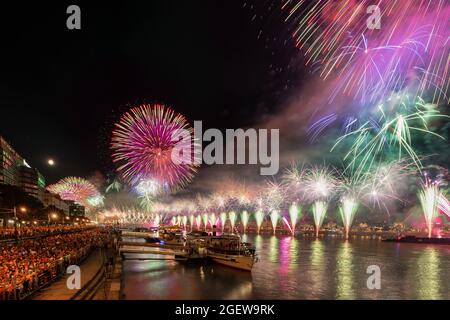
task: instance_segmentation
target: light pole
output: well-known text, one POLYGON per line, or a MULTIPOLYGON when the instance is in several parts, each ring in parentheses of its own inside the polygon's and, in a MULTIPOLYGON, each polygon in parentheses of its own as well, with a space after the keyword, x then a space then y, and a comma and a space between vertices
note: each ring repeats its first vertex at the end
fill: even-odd
MULTIPOLYGON (((14 217, 14 226, 16 230, 18 218, 17 215, 17 207, 15 203, 12 209, 0 209, 1 212, 2 210, 2 213, 13 213, 14 217)), ((25 213, 27 212, 27 208, 23 206, 22 206, 20 207, 19 208, 20 212, 25 213)))

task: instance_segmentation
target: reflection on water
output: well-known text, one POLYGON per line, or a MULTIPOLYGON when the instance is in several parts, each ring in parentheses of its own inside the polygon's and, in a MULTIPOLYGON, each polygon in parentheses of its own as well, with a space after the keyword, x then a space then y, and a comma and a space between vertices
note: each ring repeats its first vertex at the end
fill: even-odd
MULTIPOLYGON (((421 253, 417 262, 417 283, 418 299, 442 299, 440 292, 440 265, 439 254, 436 248, 429 247, 424 249, 421 253)), ((447 281, 450 281, 448 278, 447 281)))
POLYGON ((279 241, 277 237, 276 236, 272 236, 269 241, 269 256, 270 262, 275 263, 279 262, 278 261, 278 256, 281 249, 282 251, 282 248, 279 248, 279 241))
POLYGON ((354 273, 352 261, 353 260, 352 249, 351 245, 348 241, 344 241, 340 246, 337 253, 336 270, 336 278, 337 282, 336 287, 337 291, 336 298, 339 299, 355 299, 353 288, 353 279, 354 273))
POLYGON ((324 243, 320 240, 316 240, 311 242, 311 255, 310 259, 311 271, 311 278, 315 280, 312 283, 312 289, 316 294, 320 294, 323 289, 324 284, 325 280, 325 275, 326 269, 324 251, 324 243))
POLYGON ((124 293, 127 299, 450 299, 450 247, 442 246, 407 244, 383 243, 377 240, 357 239, 346 241, 336 238, 322 238, 318 240, 306 238, 294 238, 286 236, 267 236, 245 235, 242 240, 254 243, 260 260, 250 273, 210 263, 200 264, 188 264, 171 261, 140 261, 132 260, 124 262, 124 293), (368 290, 366 268, 371 265, 377 265, 381 267, 382 286, 381 290, 368 290))

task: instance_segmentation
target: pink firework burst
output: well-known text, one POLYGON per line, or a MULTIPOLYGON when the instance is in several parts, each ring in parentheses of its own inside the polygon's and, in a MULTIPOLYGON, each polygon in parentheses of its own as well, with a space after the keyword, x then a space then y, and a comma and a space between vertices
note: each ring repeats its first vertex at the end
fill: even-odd
POLYGON ((159 182, 163 190, 169 191, 175 191, 189 183, 192 179, 197 170, 197 164, 193 161, 195 150, 192 135, 193 130, 184 116, 163 105, 143 105, 133 108, 124 114, 119 122, 115 125, 111 145, 113 153, 113 161, 117 166, 117 170, 128 183, 135 185, 140 181, 151 179, 159 182))
POLYGON ((46 189, 52 193, 57 194, 64 200, 74 201, 80 204, 88 207, 91 206, 93 200, 101 198, 101 195, 95 186, 87 180, 79 177, 67 177, 54 184, 47 187, 46 189))

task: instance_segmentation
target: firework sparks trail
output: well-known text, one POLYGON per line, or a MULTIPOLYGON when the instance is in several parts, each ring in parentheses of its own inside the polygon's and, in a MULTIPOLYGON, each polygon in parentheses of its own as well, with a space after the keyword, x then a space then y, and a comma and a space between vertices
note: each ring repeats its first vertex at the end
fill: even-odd
POLYGON ((220 212, 220 218, 222 230, 223 233, 224 231, 227 219, 227 215, 226 212, 222 212, 221 214, 220 212))
POLYGON ((237 214, 233 211, 229 212, 229 221, 230 219, 232 233, 234 233, 234 230, 237 218, 237 214))
POLYGON ((290 228, 291 234, 294 235, 295 233, 296 226, 298 221, 301 216, 301 207, 296 203, 292 203, 292 204, 289 209, 290 224, 290 228))
POLYGON ((212 227, 217 224, 217 218, 215 213, 211 213, 209 219, 211 227, 212 227))
POLYGON ((189 216, 190 230, 193 231, 194 222, 195 218, 194 214, 190 214, 189 216))
POLYGON ((298 0, 285 0, 282 7, 287 14, 286 20, 294 25, 292 35, 298 48, 308 57, 306 64, 312 65, 320 71, 320 76, 324 79, 338 77, 335 96, 340 92, 360 96, 362 101, 374 102, 389 91, 394 91, 405 86, 411 86, 411 77, 415 78, 414 86, 419 93, 429 89, 435 103, 447 98, 446 92, 449 86, 449 56, 450 4, 444 0, 396 0, 376 3, 381 10, 382 22, 382 29, 370 30, 367 24, 367 8, 375 3, 369 0, 320 0, 316 1, 298 0))
POLYGON ((351 197, 344 197, 342 200, 341 207, 340 205, 339 210, 344 225, 346 240, 347 238, 348 240, 349 236, 350 229, 359 206, 357 200, 351 197))
POLYGON ((428 231, 428 237, 431 238, 434 221, 438 213, 439 200, 441 196, 441 194, 438 186, 434 184, 430 185, 425 185, 418 195, 422 208, 426 223, 428 231))
POLYGON ((250 216, 249 215, 247 211, 245 209, 241 214, 241 221, 243 225, 244 230, 243 230, 245 234, 246 231, 250 216))
POLYGON ((304 185, 306 178, 306 174, 307 170, 305 168, 305 163, 292 163, 290 168, 286 169, 282 177, 283 183, 289 191, 290 194, 297 199, 304 197, 304 185))
POLYGON ((265 188, 263 191, 264 195, 263 196, 263 203, 265 207, 268 212, 272 212, 274 210, 279 210, 283 204, 286 196, 285 191, 282 184, 277 183, 272 181, 268 181, 265 188))
POLYGON ((115 125, 111 145, 113 153, 113 162, 118 165, 117 170, 128 183, 135 186, 139 181, 151 179, 158 181, 164 190, 177 190, 190 182, 197 170, 195 162, 191 160, 192 154, 187 155, 176 150, 195 150, 193 140, 180 139, 185 132, 192 133, 187 121, 182 115, 163 105, 144 105, 133 108, 124 114, 119 122, 115 125))
POLYGON ((197 215, 195 221, 196 219, 196 224, 197 230, 200 230, 201 229, 201 225, 202 219, 201 215, 197 215))
POLYGON ((206 213, 202 215, 203 223, 205 232, 207 230, 208 220, 209 220, 208 213, 207 215, 206 213))
POLYGON ((412 142, 412 132, 423 135, 428 134, 443 140, 445 138, 429 130, 429 120, 448 118, 448 116, 443 115, 431 105, 425 103, 423 99, 419 97, 411 99, 410 95, 400 95, 393 105, 398 108, 394 113, 386 109, 390 107, 381 103, 378 107, 379 118, 368 121, 355 130, 348 133, 338 138, 332 149, 333 152, 340 144, 352 138, 354 142, 344 156, 344 160, 348 161, 347 170, 352 169, 358 175, 362 175, 366 171, 370 170, 378 161, 382 161, 388 150, 394 149, 398 155, 398 160, 402 159, 406 154, 420 171, 422 164, 420 158, 414 149, 412 142))
POLYGON ((275 236, 277 225, 278 225, 278 221, 280 217, 280 215, 279 211, 275 210, 273 210, 270 215, 271 223, 272 223, 273 233, 275 236))
POLYGON ((320 236, 319 235, 319 232, 323 222, 326 215, 328 206, 326 202, 322 201, 318 201, 313 204, 312 210, 315 223, 316 231, 316 237, 320 236))
POLYGON ((441 193, 440 197, 439 198, 439 202, 438 207, 439 205, 439 210, 443 212, 449 219, 450 217, 450 201, 441 193))
POLYGON ((402 159, 398 160, 376 166, 373 171, 366 172, 363 178, 362 177, 363 182, 360 188, 361 198, 368 206, 382 208, 389 214, 389 210, 386 203, 393 200, 400 202, 404 201, 398 196, 398 190, 405 182, 406 177, 415 174, 417 170, 412 162, 402 159))
POLYGON ((264 220, 265 215, 264 214, 262 210, 257 210, 255 214, 255 218, 257 226, 257 234, 261 233, 260 232, 261 227, 264 220))
POLYGON ((287 217, 283 217, 282 221, 284 222, 286 226, 289 230, 292 236, 293 234, 294 236, 294 231, 291 226, 289 222, 286 218, 287 217))

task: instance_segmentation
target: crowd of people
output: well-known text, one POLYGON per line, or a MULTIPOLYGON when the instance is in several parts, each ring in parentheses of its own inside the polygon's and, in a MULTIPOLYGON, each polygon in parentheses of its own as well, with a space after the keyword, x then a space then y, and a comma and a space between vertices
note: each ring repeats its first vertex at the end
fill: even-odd
POLYGON ((8 242, 0 243, 0 300, 13 300, 20 299, 45 285, 64 273, 67 266, 77 264, 89 254, 93 248, 105 245, 108 240, 108 234, 105 230, 98 228, 81 230, 80 232, 66 233, 63 228, 58 235, 54 235, 32 239, 27 239, 15 242, 8 242))
POLYGON ((88 226, 62 225, 52 225, 47 226, 26 226, 18 228, 9 227, 7 228, 0 228, 0 241, 13 240, 19 238, 27 238, 57 235, 62 233, 79 232, 92 227, 88 226))

